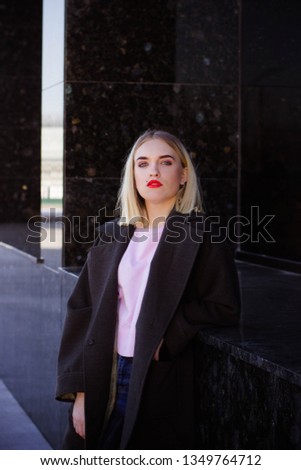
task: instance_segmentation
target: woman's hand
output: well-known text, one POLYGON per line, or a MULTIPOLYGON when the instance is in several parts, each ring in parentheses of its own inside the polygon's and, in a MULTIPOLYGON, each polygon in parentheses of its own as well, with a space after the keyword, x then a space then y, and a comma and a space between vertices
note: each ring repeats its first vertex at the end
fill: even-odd
POLYGON ((159 361, 160 350, 164 341, 164 339, 162 339, 159 344, 157 348, 153 358, 155 361, 159 361))
POLYGON ((85 395, 82 391, 76 394, 75 404, 74 402, 74 404, 72 416, 73 420, 73 425, 75 430, 78 435, 84 439, 85 439, 85 412, 84 408, 85 400, 85 395))

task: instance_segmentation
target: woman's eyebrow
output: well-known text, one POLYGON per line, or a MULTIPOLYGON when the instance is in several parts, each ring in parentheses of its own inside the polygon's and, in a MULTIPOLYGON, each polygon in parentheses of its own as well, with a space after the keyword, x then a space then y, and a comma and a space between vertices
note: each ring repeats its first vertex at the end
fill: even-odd
MULTIPOLYGON (((168 158, 173 158, 171 159, 175 160, 175 157, 170 155, 163 155, 158 157, 159 159, 168 158)), ((144 156, 140 156, 138 157, 137 157, 136 161, 141 160, 146 160, 150 157, 144 156)))

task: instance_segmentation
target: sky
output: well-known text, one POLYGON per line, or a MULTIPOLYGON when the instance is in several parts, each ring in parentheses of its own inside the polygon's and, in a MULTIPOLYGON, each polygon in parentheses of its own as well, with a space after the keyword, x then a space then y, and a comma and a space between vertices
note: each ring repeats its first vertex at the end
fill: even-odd
POLYGON ((43 48, 42 71, 42 111, 43 123, 51 121, 52 122, 57 121, 62 122, 63 114, 63 89, 64 67, 64 18, 65 0, 43 0, 43 48))

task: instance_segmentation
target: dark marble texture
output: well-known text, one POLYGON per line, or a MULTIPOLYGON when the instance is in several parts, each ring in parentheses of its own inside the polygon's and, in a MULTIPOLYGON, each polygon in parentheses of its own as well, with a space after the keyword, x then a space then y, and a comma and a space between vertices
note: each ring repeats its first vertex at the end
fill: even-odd
POLYGON ((30 128, 10 127, 5 124, 5 119, 2 126, 0 126, 0 137, 1 173, 0 178, 11 180, 13 176, 16 179, 22 179, 28 183, 31 178, 40 179, 40 175, 41 169, 40 164, 40 160, 38 151, 40 143, 40 131, 38 127, 30 128))
POLYGON ((40 45, 42 24, 42 1, 38 0, 29 0, 22 2, 18 0, 1 0, 0 28, 2 33, 2 38, 0 50, 1 76, 3 75, 10 79, 13 77, 24 77, 37 79, 41 72, 41 49, 40 45))
POLYGON ((215 329, 205 330, 202 335, 204 341, 234 355, 238 358, 272 373, 301 387, 301 351, 300 347, 301 327, 300 323, 301 281, 301 275, 290 272, 243 262, 237 262, 239 270, 242 296, 242 316, 240 328, 215 329))
POLYGON ((1 232, 1 223, 27 223, 31 216, 39 215, 40 211, 40 208, 38 204, 40 192, 40 178, 38 177, 34 178, 31 174, 23 177, 17 175, 15 178, 9 177, 0 177, 2 194, 0 212, 1 221, 0 226, 0 232, 1 232))
MULTIPOLYGON (((29 78, 25 76, 6 76, 0 75, 1 103, 0 128, 6 130, 9 136, 11 132, 31 131, 35 130, 36 134, 40 133, 40 126, 41 122, 40 118, 41 96, 41 76, 31 77, 29 78)), ((30 143, 29 137, 26 142, 30 143)))
POLYGON ((86 258, 88 250, 91 246, 96 237, 99 225, 105 222, 107 218, 111 218, 114 214, 116 203, 117 195, 120 183, 120 178, 67 178, 65 182, 67 194, 65 201, 64 215, 63 220, 65 229, 63 239, 65 250, 64 249, 63 266, 82 266, 86 258))
POLYGON ((66 176, 100 176, 119 177, 125 156, 138 135, 150 127, 161 128, 171 131, 182 137, 190 151, 202 177, 236 177, 237 161, 237 89, 233 87, 221 87, 154 84, 150 85, 138 84, 77 83, 67 85, 66 105, 68 113, 66 127, 66 145, 68 150, 66 169, 66 176))
POLYGON ((301 353, 300 346, 301 328, 300 324, 301 276, 297 274, 238 261, 242 295, 242 316, 240 328, 208 329, 201 331, 198 347, 198 417, 199 443, 197 448, 214 449, 301 449, 301 353))
MULTIPOLYGON (((177 2, 173 0, 166 2, 160 0, 141 2, 101 2, 94 0, 68 0, 66 12, 66 75, 65 98, 66 122, 65 174, 67 178, 65 192, 65 214, 71 216, 74 209, 85 217, 89 213, 95 214, 99 208, 99 192, 106 194, 106 185, 102 189, 99 183, 114 179, 115 183, 119 180, 125 157, 137 137, 148 128, 163 128, 179 136, 190 151, 205 189, 210 210, 221 210, 226 217, 237 211, 235 180, 237 176, 238 142, 237 138, 238 118, 238 26, 239 20, 237 0, 177 2), (89 179, 89 184, 78 185, 77 181, 89 179), (71 195, 72 187, 79 189, 71 195), (97 190, 93 189, 93 181, 97 186, 97 190), (218 191, 219 181, 223 188, 218 191), (228 194, 226 186, 231 188, 228 194)), ((73 244, 65 247, 65 265, 82 264, 86 248, 73 244)), ((110 192, 110 197, 101 199, 110 213, 116 204, 110 192)))
POLYGON ((228 226, 229 217, 236 216, 237 212, 237 179, 233 178, 201 178, 201 185, 205 211, 210 216, 218 216, 221 224, 225 227, 228 226))
POLYGON ((210 1, 190 0, 179 0, 177 4, 176 33, 176 73, 175 78, 176 82, 217 84, 222 85, 228 84, 237 85, 238 61, 238 45, 237 41, 239 25, 239 0, 214 0, 210 1))
POLYGON ((300 162, 301 142, 301 55, 300 43, 301 35, 300 29, 301 15, 300 1, 295 0, 288 2, 281 0, 271 1, 246 0, 242 1, 242 85, 241 90, 242 104, 241 127, 241 206, 243 215, 248 212, 251 205, 260 205, 264 213, 276 215, 271 226, 277 243, 269 244, 264 242, 247 244, 242 248, 246 251, 301 262, 300 238, 301 234, 301 214, 300 210, 301 192, 301 166, 300 162))
POLYGON ((26 224, 29 217, 40 213, 40 193, 41 101, 41 61, 42 39, 42 0, 35 1, 19 2, 15 0, 3 0, 1 4, 1 12, 0 23, 2 38, 0 49, 1 66, 0 77, 1 102, 0 125, 0 163, 1 167, 0 184, 0 198, 1 202, 0 217, 0 239, 32 254, 39 256, 40 250, 38 245, 27 245, 26 238, 28 231, 26 224))
POLYGON ((148 0, 139 3, 134 0, 109 2, 94 0, 68 0, 67 7, 67 81, 105 81, 150 82, 175 82, 229 84, 236 83, 237 71, 237 41, 238 27, 237 0, 202 1, 148 0))
POLYGON ((299 0, 264 0, 242 0, 242 39, 243 53, 242 58, 243 84, 248 85, 268 87, 299 87, 301 80, 301 51, 300 47, 301 33, 300 27, 301 9, 299 0))
POLYGON ((197 449, 235 450, 239 449, 248 450, 296 450, 301 448, 301 415, 300 411, 301 399, 301 391, 300 387, 273 374, 261 368, 259 362, 257 367, 253 366, 231 354, 223 352, 217 348, 200 342, 197 351, 199 360, 197 377, 198 389, 198 432, 197 449))

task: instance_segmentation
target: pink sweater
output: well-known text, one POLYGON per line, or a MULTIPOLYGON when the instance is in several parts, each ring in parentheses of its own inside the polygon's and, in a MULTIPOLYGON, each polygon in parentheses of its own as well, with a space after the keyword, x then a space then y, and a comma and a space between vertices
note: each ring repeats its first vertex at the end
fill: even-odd
POLYGON ((150 266, 152 260, 159 242, 164 226, 158 228, 148 229, 136 229, 127 249, 122 258, 118 270, 118 279, 119 297, 118 318, 117 352, 122 356, 133 357, 135 342, 135 329, 141 306, 149 274, 150 266))

